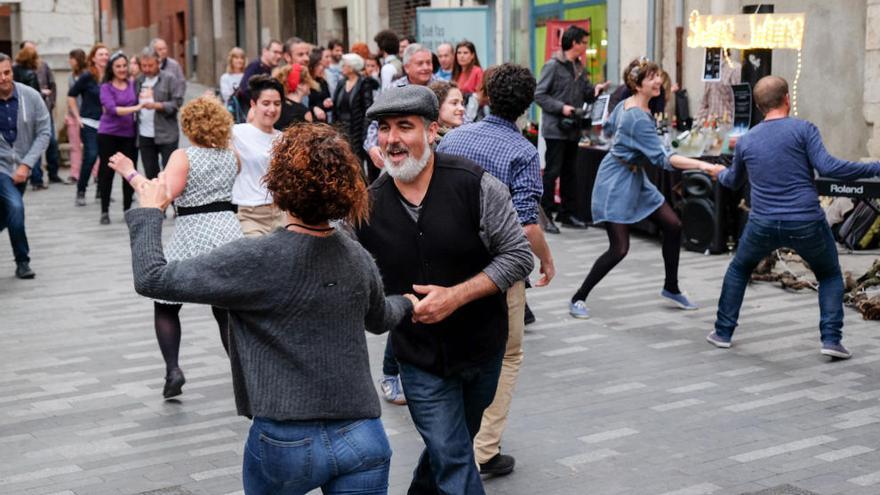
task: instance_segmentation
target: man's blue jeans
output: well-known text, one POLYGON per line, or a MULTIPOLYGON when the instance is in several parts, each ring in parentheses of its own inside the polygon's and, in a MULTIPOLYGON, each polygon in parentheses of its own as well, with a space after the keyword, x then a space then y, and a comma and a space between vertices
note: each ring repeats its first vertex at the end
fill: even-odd
POLYGON ((383 357, 383 375, 396 376, 399 374, 399 366, 397 361, 393 354, 390 331, 386 337, 386 344, 383 357))
POLYGON ((23 200, 23 195, 28 183, 15 184, 9 175, 0 173, 0 233, 4 228, 9 228, 9 235, 16 262, 29 262, 29 248, 25 230, 25 214, 23 200))
POLYGON ((816 276, 819 286, 818 294, 820 313, 820 336, 823 344, 836 344, 841 342, 843 321, 843 282, 838 260, 837 247, 830 229, 825 221, 776 221, 750 218, 742 235, 735 255, 726 272, 718 306, 715 332, 721 338, 730 339, 736 326, 745 290, 753 270, 762 259, 772 251, 781 247, 791 247, 804 259, 816 276))
POLYGON ((383 495, 387 493, 390 462, 392 452, 380 419, 292 421, 279 421, 255 416, 246 442, 243 465, 243 482, 245 495, 286 495, 303 494, 320 487, 325 494, 368 495, 383 495))
POLYGON ((448 377, 442 377, 400 361, 400 374, 406 394, 408 408, 414 423, 425 443, 425 448, 421 455, 408 492, 410 495, 443 494, 480 495, 484 492, 474 456, 473 439, 479 431, 483 412, 493 401, 497 387, 503 355, 503 348, 495 357, 480 366, 469 368, 448 377))

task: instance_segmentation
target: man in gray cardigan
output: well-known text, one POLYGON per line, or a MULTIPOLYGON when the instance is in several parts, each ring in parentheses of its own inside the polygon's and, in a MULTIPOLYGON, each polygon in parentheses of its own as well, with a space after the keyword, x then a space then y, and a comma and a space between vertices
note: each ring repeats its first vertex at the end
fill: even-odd
POLYGON ((8 55, 0 53, 0 231, 8 228, 17 267, 15 273, 17 278, 26 279, 34 278, 35 274, 30 268, 29 248, 25 230, 25 222, 23 196, 31 170, 47 147, 50 139, 50 120, 48 111, 41 95, 33 89, 13 81, 12 60, 8 55))
POLYGON ((139 77, 136 84, 139 100, 144 106, 138 113, 138 142, 146 176, 151 179, 157 177, 160 170, 160 154, 161 156, 161 169, 166 165, 172 152, 177 149, 179 140, 178 111, 183 102, 185 87, 183 81, 165 71, 159 69, 159 56, 157 52, 148 46, 142 52, 139 59, 142 73, 139 77))
POLYGON ((580 59, 586 51, 589 41, 589 33, 578 26, 570 26, 563 34, 561 41, 561 51, 548 60, 542 69, 535 93, 535 100, 542 110, 541 132, 546 142, 545 165, 543 176, 543 190, 542 207, 548 215, 549 222, 545 229, 548 233, 560 233, 552 219, 552 212, 556 210, 554 200, 556 179, 560 180, 561 203, 555 220, 571 228, 586 228, 585 222, 574 215, 576 191, 575 165, 580 131, 576 125, 580 120, 574 113, 586 103, 591 103, 608 86, 608 82, 593 86, 587 79, 580 59))

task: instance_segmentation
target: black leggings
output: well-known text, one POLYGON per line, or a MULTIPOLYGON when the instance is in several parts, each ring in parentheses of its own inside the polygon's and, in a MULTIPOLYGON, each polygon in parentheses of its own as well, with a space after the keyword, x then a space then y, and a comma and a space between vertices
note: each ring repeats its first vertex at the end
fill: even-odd
MULTIPOLYGON (((122 137, 98 133, 97 139, 100 162, 98 174, 98 184, 101 200, 101 213, 108 213, 113 181, 115 172, 109 165, 109 160, 116 152, 121 152, 133 161, 136 169, 137 165, 137 150, 135 137, 122 137)), ((134 189, 122 177, 123 189, 123 209, 127 210, 131 208, 134 189)))
MULTIPOLYGON (((578 291, 572 297, 571 301, 585 300, 591 291, 626 255, 629 249, 629 235, 630 225, 607 222, 606 227, 610 245, 608 250, 597 259, 578 291)), ((677 215, 666 202, 651 214, 649 218, 660 226, 663 234, 662 249, 665 271, 665 278, 664 289, 676 294, 680 292, 677 279, 681 240, 681 223, 677 215)))
MULTIPOLYGON (((166 364, 166 373, 178 367, 178 359, 181 336, 181 327, 179 315, 182 304, 166 304, 154 302, 154 311, 155 330, 160 349, 166 364)), ((212 306, 212 311, 219 328, 222 344, 228 356, 228 337, 229 331, 228 310, 212 306)))

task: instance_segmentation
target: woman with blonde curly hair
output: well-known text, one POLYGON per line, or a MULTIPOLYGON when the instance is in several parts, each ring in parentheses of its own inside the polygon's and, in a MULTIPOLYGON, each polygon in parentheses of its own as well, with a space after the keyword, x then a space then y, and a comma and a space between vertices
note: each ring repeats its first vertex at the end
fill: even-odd
MULTIPOLYGON (((192 144, 189 148, 174 150, 165 169, 165 176, 171 196, 177 208, 177 216, 174 234, 163 250, 168 261, 183 260, 201 255, 243 236, 232 202, 232 189, 239 167, 237 156, 230 148, 232 120, 227 110, 213 97, 201 97, 189 102, 180 111, 181 130, 192 144)), ((166 366, 166 375, 163 396, 167 398, 179 395, 185 380, 178 364, 181 330, 179 315, 181 303, 155 299, 155 331, 166 366)), ((136 188, 149 181, 137 172, 134 163, 123 154, 118 153, 110 159, 110 166, 136 188)), ((228 312, 224 307, 212 306, 214 316, 218 324, 223 345, 228 352, 228 312)))
POLYGON ((299 124, 287 129, 275 142, 265 183, 277 206, 286 212, 287 227, 258 238, 247 238, 192 259, 167 262, 161 248, 162 209, 170 202, 164 172, 157 181, 145 182, 139 190, 142 206, 127 213, 130 230, 135 288, 141 295, 225 306, 231 313, 232 378, 238 414, 254 419, 244 449, 242 476, 245 494, 300 494, 321 487, 324 493, 387 493, 391 450, 380 418, 381 408, 371 380, 365 330, 380 335, 410 317, 415 298, 411 295, 385 297, 379 270, 369 253, 355 240, 331 226, 330 220, 362 221, 367 217, 368 197, 358 161, 343 135, 326 124, 299 124))

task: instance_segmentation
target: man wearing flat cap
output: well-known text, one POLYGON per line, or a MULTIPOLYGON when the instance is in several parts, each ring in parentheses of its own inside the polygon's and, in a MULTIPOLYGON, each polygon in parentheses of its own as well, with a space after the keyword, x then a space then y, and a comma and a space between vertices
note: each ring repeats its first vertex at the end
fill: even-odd
POLYGON ((430 89, 413 85, 385 90, 367 112, 367 117, 379 121, 379 143, 385 171, 370 187, 372 210, 370 219, 356 230, 359 240, 378 262, 387 294, 415 293, 421 298, 413 312, 413 320, 392 331, 391 338, 411 416, 425 443, 408 494, 484 494, 473 451, 473 439, 479 429, 483 411, 494 399, 508 332, 505 292, 512 285, 528 276, 533 267, 532 255, 510 198, 508 188, 473 162, 464 158, 432 152, 432 144, 438 133, 438 101, 430 89))

